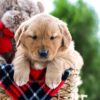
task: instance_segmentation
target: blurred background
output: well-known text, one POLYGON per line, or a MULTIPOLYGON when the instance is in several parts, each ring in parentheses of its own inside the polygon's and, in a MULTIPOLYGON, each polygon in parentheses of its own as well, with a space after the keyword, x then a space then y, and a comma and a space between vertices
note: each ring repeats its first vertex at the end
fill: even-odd
POLYGON ((89 97, 85 100, 100 100, 100 9, 99 11, 100 4, 100 0, 43 0, 46 10, 46 12, 48 12, 53 15, 59 18, 67 23, 70 31, 72 35, 73 39, 75 42, 75 48, 80 52, 84 59, 84 66, 81 72, 81 76, 82 76, 83 83, 80 88, 80 94, 87 94, 88 96, 89 97))

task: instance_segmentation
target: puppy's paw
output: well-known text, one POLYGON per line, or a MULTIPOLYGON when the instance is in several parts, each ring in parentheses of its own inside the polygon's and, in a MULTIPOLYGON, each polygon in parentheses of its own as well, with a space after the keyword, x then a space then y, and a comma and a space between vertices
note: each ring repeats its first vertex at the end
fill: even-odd
POLYGON ((15 71, 14 74, 14 79, 15 83, 19 86, 25 85, 29 80, 29 72, 25 71, 15 71))
POLYGON ((47 86, 51 89, 56 89, 54 88, 58 87, 59 83, 60 85, 61 79, 61 75, 55 75, 51 74, 53 75, 46 74, 46 80, 45 81, 47 86))

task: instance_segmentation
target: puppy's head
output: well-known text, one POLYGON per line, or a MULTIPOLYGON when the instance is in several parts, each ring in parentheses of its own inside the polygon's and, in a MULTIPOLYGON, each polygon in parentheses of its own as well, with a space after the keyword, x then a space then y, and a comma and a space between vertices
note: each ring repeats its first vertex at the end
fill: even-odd
POLYGON ((60 52, 62 52, 67 49, 71 41, 71 36, 65 23, 58 19, 50 15, 42 14, 38 14, 40 15, 37 15, 25 22, 20 26, 15 35, 16 45, 17 43, 17 49, 20 45, 24 50, 26 50, 29 56, 34 60, 42 62, 54 60, 52 59, 60 52))

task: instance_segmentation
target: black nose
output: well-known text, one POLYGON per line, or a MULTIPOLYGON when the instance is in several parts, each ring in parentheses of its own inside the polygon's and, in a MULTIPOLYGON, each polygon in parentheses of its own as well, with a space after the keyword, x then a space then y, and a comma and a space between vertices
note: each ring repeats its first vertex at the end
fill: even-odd
POLYGON ((39 49, 39 51, 38 52, 41 58, 46 58, 48 55, 48 50, 44 49, 39 49))

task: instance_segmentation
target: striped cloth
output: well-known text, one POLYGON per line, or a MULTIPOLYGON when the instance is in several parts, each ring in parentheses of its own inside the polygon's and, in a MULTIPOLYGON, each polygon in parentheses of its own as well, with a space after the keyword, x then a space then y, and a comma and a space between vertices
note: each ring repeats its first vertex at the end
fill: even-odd
POLYGON ((30 79, 28 83, 27 84, 20 87, 16 85, 16 84, 13 79, 14 70, 13 69, 13 65, 11 64, 3 64, 1 65, 0 66, 0 86, 2 86, 10 97, 14 100, 50 100, 58 91, 62 86, 64 83, 64 82, 70 74, 72 69, 71 68, 65 71, 64 76, 63 74, 62 80, 58 87, 55 89, 51 89, 46 86, 45 81, 45 71, 47 70, 43 69, 45 70, 37 70, 31 69, 30 75, 30 79))

